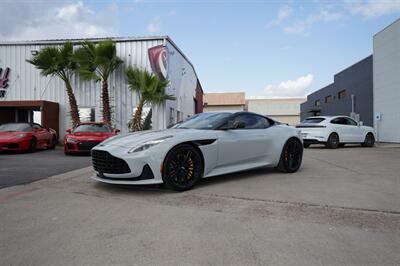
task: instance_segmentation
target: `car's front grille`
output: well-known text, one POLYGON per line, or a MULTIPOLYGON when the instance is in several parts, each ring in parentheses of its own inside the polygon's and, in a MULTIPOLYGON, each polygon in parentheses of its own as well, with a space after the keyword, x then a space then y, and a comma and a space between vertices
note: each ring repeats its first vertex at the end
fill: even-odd
POLYGON ((130 169, 126 162, 123 160, 112 155, 106 151, 97 150, 93 150, 91 151, 93 166, 95 170, 101 173, 118 174, 130 173, 130 169))
POLYGON ((101 142, 95 141, 82 141, 84 142, 79 142, 78 145, 79 150, 84 151, 89 151, 95 146, 101 142))

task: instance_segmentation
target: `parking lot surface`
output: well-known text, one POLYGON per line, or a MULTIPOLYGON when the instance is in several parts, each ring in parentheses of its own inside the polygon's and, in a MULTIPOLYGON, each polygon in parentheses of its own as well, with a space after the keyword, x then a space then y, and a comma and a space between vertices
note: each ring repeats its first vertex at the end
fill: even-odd
POLYGON ((25 185, 0 189, 0 265, 220 265, 302 265, 329 264, 333 265, 364 264, 378 265, 400 263, 400 163, 400 148, 345 148, 334 150, 313 148, 305 150, 303 166, 298 173, 286 174, 264 169, 206 179, 192 190, 182 193, 177 193, 155 187, 112 186, 98 183, 88 178, 93 174, 91 167, 85 168, 25 185))
POLYGON ((33 182, 40 179, 74 170, 80 168, 89 166, 91 162, 90 156, 65 156, 61 147, 54 150, 39 150, 34 153, 0 153, 0 188, 33 182))

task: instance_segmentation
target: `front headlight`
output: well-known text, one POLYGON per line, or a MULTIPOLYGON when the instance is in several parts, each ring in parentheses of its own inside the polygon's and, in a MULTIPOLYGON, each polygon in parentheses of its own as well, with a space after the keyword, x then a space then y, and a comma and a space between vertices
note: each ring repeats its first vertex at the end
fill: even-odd
POLYGON ((72 143, 76 143, 79 141, 73 138, 69 137, 67 138, 67 142, 72 143))
POLYGON ((21 134, 17 134, 16 137, 19 138, 23 138, 27 136, 27 134, 23 133, 19 133, 21 134))
POLYGON ((166 136, 161 138, 149 141, 146 142, 138 146, 131 148, 128 152, 128 153, 132 153, 144 151, 154 146, 159 144, 172 137, 173 136, 166 136))

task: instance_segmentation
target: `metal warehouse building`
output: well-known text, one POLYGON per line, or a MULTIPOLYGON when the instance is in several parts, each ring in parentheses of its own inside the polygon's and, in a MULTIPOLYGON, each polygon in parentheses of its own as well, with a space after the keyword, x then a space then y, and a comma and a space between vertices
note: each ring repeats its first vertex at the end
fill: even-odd
POLYGON ((373 124, 373 112, 372 108, 373 100, 373 56, 371 55, 346 69, 334 75, 334 82, 327 86, 307 96, 307 101, 301 104, 301 120, 314 115, 351 115, 357 120, 363 121, 365 125, 372 126, 373 124))
POLYGON ((378 142, 389 142, 400 143, 400 19, 398 19, 391 24, 373 36, 373 54, 335 75, 333 83, 307 96, 307 101, 301 104, 301 119, 314 115, 352 115, 355 119, 363 121, 365 125, 374 126, 378 142))
MULTIPOLYGON (((160 37, 130 38, 112 38, 116 42, 117 54, 124 62, 111 76, 109 80, 109 89, 111 104, 113 108, 112 121, 113 125, 124 132, 128 132, 128 123, 131 118, 138 100, 136 95, 130 91, 125 80, 125 70, 130 66, 141 68, 162 76, 170 81, 170 85, 167 89, 167 93, 175 96, 176 100, 167 102, 162 106, 156 106, 152 108, 152 129, 161 129, 195 113, 202 112, 202 89, 194 68, 192 64, 172 40, 166 36, 160 37)), ((54 46, 63 44, 66 40, 47 40, 45 41, 10 42, 0 42, 0 123, 11 122, 40 122, 45 126, 50 126, 58 130, 60 136, 64 135, 65 130, 71 127, 69 115, 69 106, 64 84, 58 77, 44 77, 40 75, 40 71, 25 61, 47 46, 54 46)), ((72 84, 83 121, 101 121, 101 113, 100 84, 92 81, 86 82, 80 80, 78 76, 75 76, 72 84)), ((68 40, 77 45, 84 40, 68 40)), ((88 41, 98 42, 103 39, 89 39, 88 41)))
POLYGON ((387 142, 400 142, 400 18, 393 23, 376 34, 373 38, 373 77, 374 81, 373 90, 373 106, 375 117, 374 126, 377 133, 378 141, 387 142))

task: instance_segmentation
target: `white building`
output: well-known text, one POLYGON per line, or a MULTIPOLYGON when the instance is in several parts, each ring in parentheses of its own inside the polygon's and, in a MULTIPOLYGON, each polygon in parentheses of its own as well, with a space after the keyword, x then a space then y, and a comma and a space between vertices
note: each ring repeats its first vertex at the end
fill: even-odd
POLYGON ((244 111, 245 107, 245 92, 224 92, 222 93, 205 93, 203 99, 204 105, 204 109, 203 107, 204 112, 227 111, 244 111))
POLYGON ((378 137, 378 141, 385 142, 400 142, 400 18, 373 36, 373 90, 374 126, 378 137))
POLYGON ((248 112, 253 112, 268 116, 277 121, 291 125, 297 125, 300 121, 300 104, 306 101, 306 98, 270 98, 266 99, 250 99, 246 100, 246 104, 248 112))
MULTIPOLYGON (((124 132, 128 131, 128 123, 131 118, 138 99, 136 95, 131 92, 125 80, 125 70, 130 66, 145 69, 169 80, 171 85, 167 89, 167 93, 174 95, 177 100, 168 102, 162 106, 153 107, 152 122, 153 129, 161 129, 167 127, 168 125, 202 110, 202 90, 193 65, 171 39, 165 35, 161 37, 129 38, 115 38, 117 54, 124 62, 112 75, 109 80, 109 89, 111 104, 113 108, 112 121, 114 126, 124 132)), ((0 123, 10 122, 40 120, 43 124, 47 123, 59 131, 59 136, 63 136, 66 129, 71 127, 69 115, 69 106, 63 82, 57 77, 42 77, 38 69, 25 61, 47 46, 59 46, 67 40, 48 40, 44 41, 10 42, 0 42, 0 123), (54 115, 56 108, 52 108, 52 114, 42 114, 46 109, 40 101, 49 101, 58 104, 58 116, 57 127, 54 121, 50 123, 48 117, 54 115)), ((75 76, 72 84, 81 114, 86 114, 85 120, 101 121, 101 114, 100 83, 80 81, 79 76, 75 76)), ((84 40, 68 40, 77 45, 84 40)), ((103 39, 90 39, 89 41, 99 42, 103 39)))

